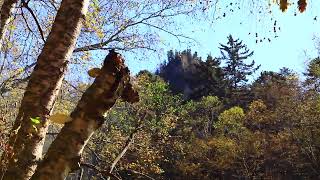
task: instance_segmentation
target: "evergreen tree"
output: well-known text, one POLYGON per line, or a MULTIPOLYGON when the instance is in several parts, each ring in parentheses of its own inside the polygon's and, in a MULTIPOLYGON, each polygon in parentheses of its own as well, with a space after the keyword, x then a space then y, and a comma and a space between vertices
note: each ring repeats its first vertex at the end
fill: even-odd
POLYGON ((259 69, 260 65, 256 66, 254 60, 249 64, 245 63, 244 61, 252 56, 254 52, 249 50, 243 42, 238 39, 234 39, 231 35, 229 35, 227 45, 220 44, 220 51, 223 57, 219 58, 226 64, 223 68, 224 75, 226 82, 226 89, 227 89, 225 101, 231 106, 235 105, 239 105, 243 107, 247 105, 251 101, 251 97, 248 90, 246 86, 246 82, 248 81, 248 76, 252 74, 259 69))
POLYGON ((205 62, 201 61, 201 63, 197 66, 198 70, 198 74, 199 78, 198 77, 199 82, 197 83, 201 84, 197 90, 196 94, 200 97, 211 95, 217 96, 221 98, 225 96, 225 85, 223 69, 220 66, 221 61, 217 58, 214 58, 210 55, 208 55, 206 60, 205 62))
POLYGON ((254 52, 249 50, 246 45, 242 44, 244 43, 238 39, 234 39, 231 35, 229 35, 227 45, 220 44, 220 51, 222 55, 220 59, 224 61, 226 65, 224 69, 225 76, 228 82, 228 88, 232 91, 237 89, 242 86, 248 81, 247 76, 252 74, 261 67, 259 66, 261 65, 255 66, 255 61, 253 60, 250 64, 246 64, 244 61, 252 56, 254 52))

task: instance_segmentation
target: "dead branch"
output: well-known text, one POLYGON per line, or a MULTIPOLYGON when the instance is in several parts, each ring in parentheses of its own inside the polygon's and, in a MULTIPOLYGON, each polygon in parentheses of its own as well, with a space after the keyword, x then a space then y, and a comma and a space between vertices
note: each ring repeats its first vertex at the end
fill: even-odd
POLYGON ((95 171, 100 174, 106 179, 112 177, 118 180, 121 180, 121 178, 120 178, 106 170, 103 170, 91 164, 87 163, 81 163, 80 166, 83 167, 89 168, 95 171))

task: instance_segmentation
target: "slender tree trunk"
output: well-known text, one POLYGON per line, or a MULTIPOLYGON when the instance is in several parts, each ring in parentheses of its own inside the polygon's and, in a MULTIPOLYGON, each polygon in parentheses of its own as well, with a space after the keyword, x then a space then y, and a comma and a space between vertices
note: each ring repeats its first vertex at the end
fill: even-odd
POLYGON ((86 90, 74 111, 71 114, 72 121, 65 124, 65 125, 49 148, 44 160, 40 163, 31 179, 36 180, 50 179, 55 180, 63 180, 70 172, 80 168, 80 160, 82 152, 84 148, 94 131, 100 127, 104 122, 104 113, 113 106, 117 99, 120 97, 126 101, 131 102, 137 102, 139 99, 138 95, 132 88, 130 82, 130 76, 128 68, 124 66, 123 61, 120 55, 112 51, 111 51, 106 58, 103 66, 98 77, 97 77, 92 85, 86 90))
POLYGON ((9 22, 11 15, 14 9, 14 7, 17 3, 18 0, 2 0, 4 1, 2 2, 0 2, 0 4, 2 4, 0 12, 0 51, 2 48, 2 43, 5 34, 6 26, 9 22))
POLYGON ((48 124, 47 120, 53 108, 55 100, 60 88, 64 74, 66 70, 67 62, 73 52, 76 40, 79 35, 83 20, 88 8, 89 0, 62 0, 61 6, 57 13, 52 29, 42 51, 37 60, 37 63, 32 73, 22 101, 18 116, 15 122, 9 141, 10 150, 3 155, 1 159, 2 163, 0 170, 0 180, 2 176, 5 180, 28 179, 34 174, 37 163, 41 158, 45 135, 47 131, 48 124), (41 120, 39 124, 35 124, 30 120, 37 117, 41 120))

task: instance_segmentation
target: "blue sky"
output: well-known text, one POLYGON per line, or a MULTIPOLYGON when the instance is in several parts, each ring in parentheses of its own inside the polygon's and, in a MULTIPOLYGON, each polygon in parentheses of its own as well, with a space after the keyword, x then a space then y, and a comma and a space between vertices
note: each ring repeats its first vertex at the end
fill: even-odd
POLYGON ((320 32, 320 4, 308 0, 308 6, 306 12, 302 13, 297 12, 296 4, 291 5, 286 13, 282 13, 276 5, 263 10, 261 14, 257 12, 261 11, 255 8, 252 14, 248 10, 252 8, 245 4, 240 5, 241 9, 230 13, 230 8, 225 8, 231 1, 225 1, 219 6, 223 9, 217 10, 213 15, 213 8, 208 14, 208 20, 213 22, 205 21, 201 22, 193 20, 192 18, 188 19, 177 18, 178 23, 182 24, 181 29, 184 29, 185 34, 197 40, 197 44, 180 44, 172 37, 163 33, 161 35, 165 42, 170 42, 170 45, 164 47, 164 56, 159 58, 153 58, 153 60, 139 61, 129 61, 129 67, 135 73, 142 69, 147 69, 153 71, 158 65, 162 61, 166 59, 166 51, 172 49, 181 51, 190 47, 193 51, 197 51, 200 56, 205 57, 210 53, 214 56, 219 56, 219 43, 227 43, 227 36, 230 34, 244 42, 248 47, 255 52, 253 58, 257 64, 261 64, 261 70, 270 70, 277 71, 282 67, 288 67, 301 74, 305 70, 307 59, 317 56, 317 52, 314 37, 320 36, 317 32, 320 32), (258 33, 259 40, 264 37, 267 38, 262 42, 256 43, 256 33, 258 33), (275 19, 277 20, 276 35, 273 31, 275 19), (221 17, 226 12, 226 17, 215 20, 215 18, 221 17), (272 15, 266 12, 272 9, 272 15), (271 42, 266 39, 270 38, 271 42), (317 20, 313 19, 317 16, 317 20), (294 16, 295 12, 298 15, 294 16), (280 32, 278 29, 280 26, 280 32))

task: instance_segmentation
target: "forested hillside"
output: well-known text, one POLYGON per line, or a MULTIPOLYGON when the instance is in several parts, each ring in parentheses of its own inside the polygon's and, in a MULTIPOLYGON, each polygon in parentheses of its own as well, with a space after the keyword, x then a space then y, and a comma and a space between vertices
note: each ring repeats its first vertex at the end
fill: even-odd
MULTIPOLYGON (((168 65, 162 65, 161 69, 166 69, 166 74, 172 74, 176 81, 167 82, 159 76, 147 71, 142 71, 132 79, 134 87, 140 94, 140 102, 134 104, 118 101, 104 117, 107 122, 94 135, 84 150, 82 165, 82 178, 87 179, 94 177, 100 178, 110 176, 104 169, 114 163, 112 175, 126 179, 210 179, 214 178, 223 179, 263 178, 297 179, 304 178, 313 179, 317 178, 319 173, 320 138, 319 122, 320 114, 318 85, 319 73, 319 62, 317 57, 311 61, 305 74, 305 80, 301 81, 295 73, 286 68, 281 68, 279 72, 263 71, 258 78, 249 83, 243 83, 237 88, 230 90, 227 83, 228 79, 226 68, 220 66, 217 59, 209 56, 204 62, 189 50, 175 54, 176 59, 169 57, 168 65), (201 87, 201 95, 194 99, 183 96, 183 89, 177 90, 174 83, 180 81, 193 84, 189 87, 201 87), (183 66, 176 65, 187 59, 180 58, 189 52, 191 70, 182 71, 183 66), (211 86, 202 85, 204 77, 211 81, 211 86), (184 77, 191 77, 195 80, 185 81, 184 77), (241 97, 245 102, 229 97, 241 97), (220 94, 222 89, 230 95, 220 94), (217 73, 222 77, 211 77, 217 73), (242 102, 234 107, 230 104, 242 102), (197 76, 195 72, 204 72, 197 76), (175 73, 184 72, 182 76, 175 73), (239 95, 243 90, 247 93, 239 95), (176 63, 175 67, 170 63, 176 63)), ((74 87, 66 86, 58 98, 54 114, 69 114, 88 85, 80 84, 74 87)), ((16 108, 11 101, 15 102, 14 97, 18 97, 22 93, 17 89, 13 89, 10 94, 3 97, 1 103, 3 118, 1 127, 5 128, 16 108)), ((47 134, 48 141, 56 136, 61 126, 52 123, 47 134)), ((79 177, 80 172, 76 171, 69 177, 79 177)), ((2 130, 2 137, 6 137, 7 131, 2 130)), ((1 148, 5 149, 4 141, 1 148)), ((173 51, 167 52, 170 56, 173 51)))
MULTIPOLYGON (((243 14, 248 13, 257 18, 254 22, 249 18, 239 23, 260 23, 263 17, 270 19, 271 27, 262 26, 266 34, 244 32, 255 44, 271 43, 270 48, 281 34, 281 14, 292 13, 293 18, 317 6, 306 0, 249 1, 167 0, 56 0, 1 0, 0 16, 0 180, 24 180, 147 179, 179 180, 216 179, 285 179, 320 179, 320 42, 313 38, 317 55, 300 58, 306 63, 303 72, 285 66, 276 70, 264 65, 269 57, 255 56, 257 46, 251 47, 235 33, 231 33, 215 47, 210 46, 210 51, 202 53, 210 44, 195 45, 206 37, 197 29, 209 23, 214 30, 221 20, 236 12, 243 14), (156 56, 161 63, 154 69, 148 67, 148 63, 157 61, 156 56), (190 32, 196 36, 190 37, 190 32)), ((277 60, 279 64, 292 61, 280 57, 289 56, 294 52, 284 51, 277 60)), ((295 35, 283 48, 299 43, 293 39, 303 35, 291 29, 295 35)), ((240 35, 244 31, 236 26, 222 29, 226 31, 237 29, 240 35)), ((210 41, 217 41, 218 36, 210 36, 210 41)), ((317 16, 312 16, 313 23, 317 22, 317 16)))

